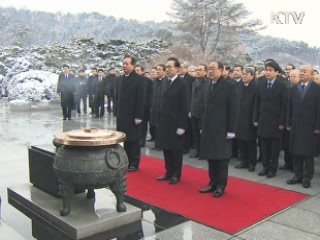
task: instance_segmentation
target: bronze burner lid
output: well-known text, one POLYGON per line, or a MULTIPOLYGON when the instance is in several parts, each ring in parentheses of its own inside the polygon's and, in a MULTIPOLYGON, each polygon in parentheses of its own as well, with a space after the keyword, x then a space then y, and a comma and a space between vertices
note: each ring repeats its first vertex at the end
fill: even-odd
POLYGON ((90 128, 88 129, 82 129, 76 130, 60 133, 54 135, 54 142, 60 144, 74 146, 101 146, 117 144, 126 141, 126 135, 122 132, 102 129, 94 128, 90 128))

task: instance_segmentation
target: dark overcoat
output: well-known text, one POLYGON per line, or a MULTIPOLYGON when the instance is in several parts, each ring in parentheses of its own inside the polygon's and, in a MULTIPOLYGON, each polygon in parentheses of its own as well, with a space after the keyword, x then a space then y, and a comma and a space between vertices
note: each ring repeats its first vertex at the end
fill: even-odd
POLYGON ((203 79, 197 79, 197 80, 193 82, 192 86, 191 99, 191 110, 192 116, 197 118, 201 119, 204 111, 204 94, 207 86, 206 82, 210 81, 206 78, 203 79))
POLYGON ((65 74, 63 73, 64 74, 60 74, 58 80, 57 92, 60 93, 61 93, 61 107, 65 107, 72 108, 74 105, 74 96, 76 89, 76 81, 74 75, 68 74, 68 78, 65 78, 65 74))
POLYGON ((96 108, 100 107, 101 105, 102 103, 103 105, 105 94, 105 88, 106 80, 103 76, 102 79, 102 81, 99 81, 99 77, 98 76, 97 81, 94 82, 93 91, 93 96, 94 94, 92 105, 96 108))
POLYGON ((109 74, 105 79, 105 94, 109 97, 113 97, 115 96, 115 92, 117 77, 115 74, 109 74))
POLYGON ((307 156, 316 156, 318 153, 318 146, 319 136, 314 133, 315 130, 320 130, 320 86, 313 82, 310 82, 305 90, 304 89, 305 93, 303 97, 302 89, 300 84, 292 87, 291 90, 287 111, 287 121, 286 125, 291 128, 290 134, 289 147, 289 151, 294 154, 298 155, 307 156))
POLYGON ((127 141, 137 141, 141 139, 141 135, 142 131, 141 128, 141 124, 135 124, 134 119, 143 119, 145 100, 145 81, 136 73, 133 70, 128 77, 122 76, 117 80, 117 130, 125 133, 126 135, 127 141))
POLYGON ((178 128, 186 130, 190 103, 190 94, 189 87, 186 81, 185 81, 178 76, 164 91, 160 106, 157 142, 159 146, 164 149, 171 149, 171 150, 183 148, 184 135, 179 136, 176 132, 178 128))
POLYGON ((236 133, 239 103, 237 103, 236 86, 232 83, 221 76, 211 91, 212 82, 211 81, 207 83, 205 98, 205 105, 202 126, 203 126, 202 130, 200 148, 200 156, 205 159, 210 160, 222 160, 229 159, 232 153, 231 146, 231 140, 227 139, 227 132, 236 133))
POLYGON ((259 137, 268 138, 280 138, 282 133, 279 129, 279 125, 285 125, 286 110, 287 98, 287 85, 281 78, 277 77, 271 89, 267 89, 267 80, 263 79, 258 82, 257 94, 256 94, 254 110, 253 117, 253 122, 258 122, 258 128, 257 133, 259 137))
POLYGON ((161 97, 162 81, 167 81, 166 77, 161 80, 157 79, 153 80, 152 85, 152 96, 151 107, 150 120, 150 124, 154 126, 156 126, 158 125, 158 121, 160 106, 161 97))
POLYGON ((243 82, 242 83, 242 84, 239 102, 239 114, 236 134, 236 138, 240 140, 246 140, 244 141, 255 140, 257 137, 256 128, 254 127, 252 119, 255 100, 257 89, 257 84, 254 80, 250 82, 248 86, 245 86, 243 82))

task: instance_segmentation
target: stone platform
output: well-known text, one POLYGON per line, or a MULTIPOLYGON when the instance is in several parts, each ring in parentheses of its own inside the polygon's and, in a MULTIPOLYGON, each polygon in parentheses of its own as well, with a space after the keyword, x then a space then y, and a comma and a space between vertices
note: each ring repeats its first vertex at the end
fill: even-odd
MULTIPOLYGON (((75 194, 72 199, 71 206, 72 207, 70 215, 65 217, 60 216, 60 210, 62 206, 62 199, 54 197, 47 193, 29 184, 22 184, 20 185, 15 185, 7 188, 8 194, 8 202, 27 216, 39 226, 39 223, 51 226, 53 230, 54 234, 58 235, 62 239, 82 239, 103 232, 136 222, 141 220, 141 209, 127 203, 126 202, 127 211, 123 213, 118 213, 116 210, 116 200, 112 192, 107 189, 101 189, 95 190, 96 194, 95 199, 86 199, 86 193, 75 194)), ((32 235, 36 235, 34 231, 32 235)), ((37 238, 39 236, 33 236, 37 238)))

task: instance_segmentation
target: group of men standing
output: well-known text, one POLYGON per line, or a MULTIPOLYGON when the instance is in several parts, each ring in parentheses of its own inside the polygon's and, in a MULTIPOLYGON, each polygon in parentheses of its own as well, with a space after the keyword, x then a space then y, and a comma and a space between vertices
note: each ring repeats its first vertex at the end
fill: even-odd
MULTIPOLYGON (((124 145, 129 161, 129 173, 139 169, 141 141, 146 139, 147 121, 150 125, 151 140, 155 140, 155 148, 163 150, 165 165, 164 175, 158 177, 157 181, 166 181, 170 184, 177 184, 182 177, 183 155, 187 146, 193 146, 189 156, 208 160, 209 185, 199 190, 202 193, 212 193, 215 198, 224 195, 228 179, 228 163, 236 148, 240 162, 236 167, 254 171, 257 163, 257 142, 259 147, 263 168, 257 175, 273 178, 277 172, 281 147, 285 150, 286 165, 279 169, 288 169, 289 164, 293 167, 294 177, 288 180, 288 184, 302 183, 305 188, 310 187, 312 178, 314 174, 314 158, 319 152, 320 116, 320 86, 313 81, 313 70, 311 66, 303 66, 300 71, 293 70, 287 78, 281 76, 281 69, 278 63, 272 59, 266 60, 264 67, 265 75, 256 78, 256 70, 253 66, 247 67, 237 65, 234 69, 234 77, 230 78, 226 67, 220 61, 213 61, 208 64, 199 64, 194 70, 196 74, 192 77, 181 70, 185 65, 180 63, 178 59, 173 57, 169 58, 165 64, 159 64, 151 70, 150 75, 151 80, 142 74, 143 68, 137 65, 134 57, 126 56, 123 61, 123 75, 118 78, 115 84, 116 93, 114 103, 117 107, 117 130, 126 133, 127 138, 124 145), (192 136, 191 141, 189 137, 190 131, 192 136)), ((99 109, 94 109, 96 116, 103 116, 104 98, 100 102, 99 109)), ((63 96, 68 89, 61 79, 58 88, 63 96)), ((62 103, 64 118, 69 118, 69 109, 62 103)), ((89 102, 96 98, 98 92, 94 92, 91 96, 89 91, 89 102)), ((96 85, 100 89, 106 89, 100 85, 99 77, 96 85)))
POLYGON ((103 118, 105 111, 105 96, 107 96, 108 101, 107 110, 110 114, 112 112, 116 115, 116 104, 114 100, 115 96, 115 87, 117 76, 114 68, 111 68, 108 75, 106 77, 103 69, 92 68, 91 75, 88 79, 84 70, 80 69, 78 77, 75 76, 73 72, 71 72, 68 65, 63 65, 63 73, 59 74, 57 91, 61 97, 61 105, 63 113, 63 120, 71 120, 71 113, 74 108, 78 114, 82 113, 80 107, 82 102, 83 109, 83 113, 87 113, 88 106, 87 108, 88 96, 89 98, 89 106, 91 110, 90 114, 98 118, 103 118))

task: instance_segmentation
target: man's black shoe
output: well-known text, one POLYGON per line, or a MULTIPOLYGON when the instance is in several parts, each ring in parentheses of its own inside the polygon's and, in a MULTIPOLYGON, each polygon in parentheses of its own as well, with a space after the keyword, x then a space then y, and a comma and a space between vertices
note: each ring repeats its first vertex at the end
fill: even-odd
POLYGON ((287 180, 287 184, 291 185, 299 183, 302 183, 302 179, 296 178, 298 177, 294 177, 291 179, 287 180))
POLYGON ((288 165, 284 165, 280 167, 279 166, 279 170, 292 170, 292 167, 286 166, 288 165))
POLYGON ((66 120, 66 118, 63 118, 63 120, 66 120))
POLYGON ((222 189, 216 189, 213 193, 213 197, 220 197, 224 194, 224 190, 222 189))
POLYGON ((255 171, 255 167, 253 166, 249 166, 248 169, 248 171, 252 172, 255 171))
POLYGON ((237 165, 236 164, 235 168, 240 169, 244 168, 248 168, 248 165, 241 163, 237 165))
POLYGON ((258 173, 258 176, 263 176, 267 175, 268 171, 267 169, 263 169, 262 171, 258 173))
POLYGON ((267 178, 272 178, 276 175, 272 172, 268 172, 267 174, 267 178))
POLYGON ((199 156, 198 152, 197 151, 193 151, 195 152, 190 153, 189 157, 192 158, 198 158, 199 156))
POLYGON ((129 172, 134 172, 138 170, 138 168, 133 166, 129 166, 128 171, 129 172))
POLYGON ((208 186, 199 190, 200 193, 208 193, 213 192, 217 189, 216 188, 212 186, 208 186))
POLYGON ((179 182, 179 179, 176 177, 171 177, 169 180, 169 184, 175 184, 179 182))
POLYGON ((165 175, 158 177, 157 178, 158 181, 165 181, 170 179, 171 177, 165 174, 165 175))
POLYGON ((311 184, 310 180, 303 180, 303 183, 302 184, 304 188, 310 188, 311 184))

